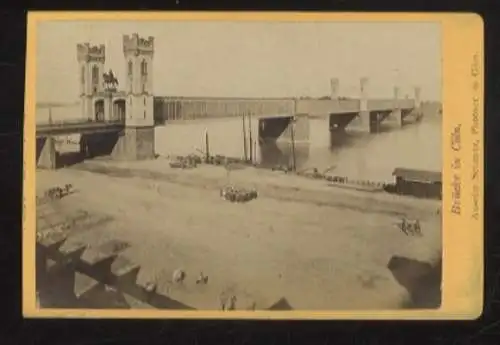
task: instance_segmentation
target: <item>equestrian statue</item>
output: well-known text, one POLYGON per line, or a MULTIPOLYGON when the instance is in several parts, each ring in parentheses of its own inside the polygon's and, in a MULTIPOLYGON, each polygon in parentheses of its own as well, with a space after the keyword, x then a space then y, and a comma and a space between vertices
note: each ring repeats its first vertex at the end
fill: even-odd
POLYGON ((109 72, 103 74, 103 78, 105 87, 105 89, 110 90, 116 90, 117 87, 119 83, 112 70, 110 68, 109 72))

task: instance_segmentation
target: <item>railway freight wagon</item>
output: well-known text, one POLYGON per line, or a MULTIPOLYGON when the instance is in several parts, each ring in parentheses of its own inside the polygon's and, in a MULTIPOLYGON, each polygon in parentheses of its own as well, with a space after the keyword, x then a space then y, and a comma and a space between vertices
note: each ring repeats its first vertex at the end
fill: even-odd
POLYGON ((163 97, 156 97, 155 100, 154 112, 155 122, 160 125, 166 121, 187 120, 210 118, 220 118, 238 116, 244 114, 261 115, 281 113, 294 113, 295 101, 292 99, 255 99, 233 98, 185 98, 163 97))

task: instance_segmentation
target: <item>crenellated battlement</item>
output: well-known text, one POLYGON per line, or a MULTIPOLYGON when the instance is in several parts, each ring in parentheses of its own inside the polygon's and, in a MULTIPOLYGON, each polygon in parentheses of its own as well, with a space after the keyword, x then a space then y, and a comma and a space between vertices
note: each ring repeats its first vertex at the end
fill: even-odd
POLYGON ((146 39, 141 37, 136 33, 129 35, 123 35, 123 49, 124 53, 139 53, 154 54, 154 37, 150 36, 146 39))
POLYGON ((77 57, 78 61, 85 61, 87 62, 92 61, 96 61, 105 62, 105 44, 96 45, 92 45, 89 43, 84 43, 82 44, 77 44, 77 57))

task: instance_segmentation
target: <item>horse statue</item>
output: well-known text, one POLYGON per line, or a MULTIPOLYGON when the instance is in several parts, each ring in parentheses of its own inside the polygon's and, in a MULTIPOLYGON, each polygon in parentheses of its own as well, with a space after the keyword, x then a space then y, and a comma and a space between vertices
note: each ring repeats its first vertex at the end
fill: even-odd
POLYGON ((119 83, 112 70, 110 68, 109 72, 103 74, 103 78, 106 90, 107 89, 116 89, 119 83))

